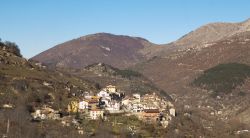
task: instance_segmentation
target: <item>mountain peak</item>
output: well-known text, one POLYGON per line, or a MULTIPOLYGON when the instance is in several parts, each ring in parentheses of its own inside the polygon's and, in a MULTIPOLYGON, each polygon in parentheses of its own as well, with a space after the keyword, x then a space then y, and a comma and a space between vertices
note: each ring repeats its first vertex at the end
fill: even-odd
POLYGON ((234 23, 220 22, 210 23, 200 27, 197 29, 185 35, 173 43, 176 45, 180 47, 187 48, 198 46, 202 46, 202 44, 204 44, 214 42, 225 38, 241 32, 245 32, 250 30, 250 18, 245 21, 238 23, 234 23))
POLYGON ((104 32, 100 32, 98 33, 90 34, 82 37, 91 37, 98 36, 96 37, 101 36, 117 36, 114 34, 104 32))
POLYGON ((250 23, 250 18, 246 19, 248 20, 243 21, 243 23, 250 23))
POLYGON ((250 31, 250 18, 248 19, 243 22, 242 23, 242 29, 241 30, 245 31, 243 30, 248 31, 250 31))
POLYGON ((145 55, 141 51, 153 45, 153 44, 145 39, 138 37, 134 37, 122 35, 116 35, 108 33, 97 33, 95 34, 87 35, 58 45, 32 58, 33 59, 48 65, 49 64, 54 67, 62 67, 81 68, 85 67, 91 64, 100 62, 111 65, 118 68, 126 68, 133 65, 146 59, 145 55))
POLYGON ((102 32, 98 33, 96 33, 80 37, 79 39, 83 40, 90 39, 98 39, 102 38, 103 39, 108 38, 106 39, 110 38, 117 39, 117 38, 124 39, 132 39, 139 40, 141 41, 150 43, 148 40, 141 37, 132 36, 126 35, 118 35, 110 33, 102 32))

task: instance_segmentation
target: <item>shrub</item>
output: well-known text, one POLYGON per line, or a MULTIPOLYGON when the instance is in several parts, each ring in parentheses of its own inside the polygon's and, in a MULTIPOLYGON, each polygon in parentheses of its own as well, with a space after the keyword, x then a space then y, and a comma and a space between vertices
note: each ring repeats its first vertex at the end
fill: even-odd
POLYGON ((127 78, 131 79, 133 77, 141 77, 143 76, 139 73, 138 72, 126 69, 124 70, 117 70, 116 76, 117 75, 121 75, 123 78, 127 78))
POLYGON ((8 51, 20 57, 22 57, 20 50, 17 44, 14 43, 9 41, 4 42, 4 43, 0 41, 0 46, 6 46, 8 51))
POLYGON ((226 93, 230 92, 238 86, 242 85, 244 82, 246 78, 250 77, 250 66, 244 64, 234 63, 229 63, 227 64, 221 64, 214 67, 205 71, 204 72, 203 74, 194 80, 192 84, 196 86, 204 88, 209 90, 213 90, 216 94, 223 92, 221 93, 226 93))

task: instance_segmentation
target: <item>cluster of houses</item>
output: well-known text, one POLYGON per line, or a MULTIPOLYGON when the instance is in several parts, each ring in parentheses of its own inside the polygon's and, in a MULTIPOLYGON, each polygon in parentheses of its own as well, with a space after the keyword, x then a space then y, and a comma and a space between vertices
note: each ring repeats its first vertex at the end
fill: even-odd
POLYGON ((109 85, 103 89, 96 95, 86 95, 81 99, 76 100, 69 103, 68 108, 68 112, 75 113, 80 113, 85 114, 87 118, 94 120, 107 117, 107 114, 112 114, 123 113, 128 116, 133 115, 137 116, 141 120, 151 123, 161 122, 162 126, 167 126, 169 121, 176 115, 174 107, 172 103, 160 97, 155 93, 150 94, 146 94, 142 96, 139 94, 135 93, 130 96, 127 96, 123 93, 119 92, 115 85, 109 85))
POLYGON ((120 93, 118 92, 116 87, 111 85, 108 86, 100 91, 97 95, 91 95, 87 93, 83 97, 76 100, 71 101, 68 106, 68 112, 71 113, 80 113, 85 114, 87 118, 94 120, 101 118, 102 118, 105 116, 105 112, 110 113, 122 113, 121 102, 125 95, 124 93, 120 93))
POLYGON ((46 119, 59 120, 61 116, 62 115, 58 112, 60 111, 57 111, 52 108, 48 106, 45 105, 39 109, 36 109, 35 112, 31 113, 31 114, 33 118, 33 119, 38 121, 39 120, 44 120, 46 119))
MULTIPOLYGON (((176 115, 174 107, 172 103, 159 96, 155 93, 148 94, 142 95, 135 93, 129 96, 126 95, 118 90, 116 86, 108 85, 95 95, 92 95, 88 93, 84 94, 84 96, 78 97, 74 100, 71 100, 68 105, 67 110, 69 114, 79 114, 83 116, 87 119, 94 120, 103 119, 105 120, 109 114, 118 114, 128 116, 135 115, 141 120, 150 123, 160 123, 163 127, 167 127, 170 120, 176 115)), ((59 119, 59 114, 51 108, 44 107, 41 109, 37 110, 32 114, 33 118, 48 119, 59 119)))

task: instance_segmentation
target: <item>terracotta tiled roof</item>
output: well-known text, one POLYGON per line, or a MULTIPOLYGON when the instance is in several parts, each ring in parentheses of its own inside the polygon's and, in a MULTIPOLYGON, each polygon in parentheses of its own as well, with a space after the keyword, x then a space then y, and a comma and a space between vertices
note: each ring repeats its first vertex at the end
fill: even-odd
POLYGON ((144 112, 147 113, 160 113, 159 109, 144 109, 144 112))
POLYGON ((99 99, 101 97, 97 96, 92 96, 92 99, 99 99))
POLYGON ((103 111, 100 109, 91 109, 91 111, 103 111))
POLYGON ((100 102, 96 99, 92 99, 87 102, 90 104, 96 103, 100 102))

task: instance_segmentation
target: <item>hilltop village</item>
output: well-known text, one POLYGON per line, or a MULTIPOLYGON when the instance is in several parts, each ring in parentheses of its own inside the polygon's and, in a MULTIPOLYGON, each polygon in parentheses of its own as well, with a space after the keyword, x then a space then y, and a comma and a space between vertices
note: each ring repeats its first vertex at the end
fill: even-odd
MULTIPOLYGON (((104 121, 108 119, 110 115, 129 116, 135 116, 140 120, 146 123, 151 124, 156 124, 166 128, 171 120, 176 116, 175 108, 171 102, 159 96, 155 93, 150 93, 143 95, 136 93, 129 95, 125 95, 125 93, 118 90, 116 86, 108 85, 96 94, 92 94, 88 92, 83 92, 83 94, 79 96, 75 96, 69 101, 67 109, 67 114, 62 115, 60 112, 55 110, 51 107, 47 105, 43 105, 43 107, 39 107, 35 109, 33 113, 31 113, 34 121, 49 120, 60 120, 63 126, 69 126, 74 125, 80 134, 83 134, 83 128, 80 127, 77 118, 81 116, 88 120, 102 120, 104 121)), ((45 83, 44 85, 50 85, 45 83)))

